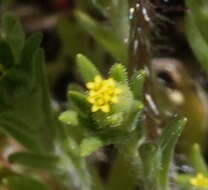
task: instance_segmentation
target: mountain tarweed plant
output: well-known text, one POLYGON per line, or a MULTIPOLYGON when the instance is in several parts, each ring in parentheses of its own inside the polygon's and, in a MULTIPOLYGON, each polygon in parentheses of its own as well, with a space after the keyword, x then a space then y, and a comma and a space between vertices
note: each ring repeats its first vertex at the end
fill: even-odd
POLYGON ((112 66, 109 72, 109 77, 104 78, 90 60, 83 55, 79 54, 76 59, 78 69, 85 83, 86 88, 85 92, 71 91, 68 92, 69 100, 71 107, 60 115, 59 119, 65 123, 71 125, 75 131, 78 126, 82 128, 83 137, 80 141, 80 156, 84 157, 88 156, 99 148, 112 143, 118 150, 117 155, 110 170, 107 184, 105 188, 110 189, 132 189, 136 186, 145 189, 167 189, 169 185, 169 169, 172 158, 174 148, 178 138, 179 137, 186 122, 186 119, 175 118, 170 125, 166 127, 161 136, 156 142, 152 143, 147 141, 147 131, 143 126, 141 114, 144 107, 142 101, 140 94, 142 94, 142 86, 146 75, 145 71, 141 70, 136 73, 129 82, 125 66, 119 63, 112 66), (76 114, 76 122, 74 120, 76 114), (74 127, 72 123, 76 123, 74 127), (125 174, 121 173, 125 170, 125 174))

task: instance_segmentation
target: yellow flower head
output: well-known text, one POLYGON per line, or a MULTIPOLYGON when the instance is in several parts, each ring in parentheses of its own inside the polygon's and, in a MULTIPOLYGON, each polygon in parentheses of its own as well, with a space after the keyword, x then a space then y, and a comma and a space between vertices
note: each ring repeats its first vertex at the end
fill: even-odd
POLYGON ((202 173, 198 173, 196 176, 191 178, 190 181, 191 185, 196 186, 194 187, 204 188, 208 188, 208 177, 205 177, 202 173))
POLYGON ((86 85, 88 89, 89 90, 87 99, 92 105, 92 107, 91 111, 94 112, 100 110, 106 113, 110 111, 110 104, 114 104, 118 102, 118 96, 121 92, 121 89, 116 87, 116 85, 115 81, 111 78, 104 80, 99 76, 96 76, 93 82, 88 82, 86 85))

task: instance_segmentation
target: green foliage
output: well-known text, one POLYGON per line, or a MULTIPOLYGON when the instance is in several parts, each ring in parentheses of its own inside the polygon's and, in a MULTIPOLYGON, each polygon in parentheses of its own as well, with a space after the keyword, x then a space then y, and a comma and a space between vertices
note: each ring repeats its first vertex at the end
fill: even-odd
MULTIPOLYGON (((0 112, 1 117, 0 122, 0 129, 24 146, 25 152, 17 152, 9 156, 9 160, 12 166, 17 166, 21 168, 18 172, 18 175, 13 176, 13 168, 11 168, 11 172, 2 174, 1 179, 3 179, 3 185, 8 187, 13 190, 20 189, 50 189, 47 185, 33 179, 33 175, 38 175, 32 170, 34 169, 43 171, 48 175, 55 177, 58 181, 57 183, 62 186, 69 186, 70 180, 66 180, 67 184, 60 176, 77 175, 76 181, 80 179, 83 188, 88 186, 85 174, 85 162, 79 157, 75 158, 76 154, 73 150, 74 145, 66 143, 65 139, 60 139, 61 133, 61 125, 55 121, 50 104, 48 88, 44 67, 44 54, 40 46, 42 35, 38 34, 33 35, 26 40, 22 28, 18 20, 13 14, 10 13, 3 16, 2 33, 0 41, 0 50, 1 48, 0 59, 2 72, 0 82, 0 88, 2 92, 0 96, 0 103, 1 107, 0 112), (24 167, 33 172, 28 173, 28 178, 24 177, 25 170, 24 167), (59 153, 57 158, 54 148, 54 144, 59 153), (70 153, 73 158, 66 156, 70 153), (62 166, 67 164, 67 168, 62 166), (47 173, 50 169, 50 174, 47 173), (78 174, 83 172, 83 175, 78 174)), ((70 183, 70 186, 75 187, 77 184, 70 183)))
MULTIPOLYGON (((70 110, 74 108, 69 106, 69 110, 63 113, 59 118, 67 124, 71 125, 72 117, 76 111, 76 127, 81 127, 80 133, 83 133, 80 142, 80 156, 86 157, 90 155, 98 149, 108 144, 113 144, 118 146, 118 151, 122 151, 118 155, 110 173, 108 190, 119 189, 133 189, 134 186, 138 178, 142 181, 140 184, 143 189, 148 190, 152 189, 165 190, 169 188, 169 176, 170 166, 173 156, 175 146, 187 120, 183 118, 176 118, 166 126, 161 135, 154 143, 146 141, 146 133, 141 124, 141 114, 144 106, 141 100, 143 99, 142 94, 145 77, 145 73, 143 70, 136 72, 134 76, 132 77, 130 87, 128 85, 128 78, 125 66, 118 64, 114 64, 110 70, 110 75, 116 82, 117 87, 122 90, 117 103, 111 105, 111 110, 107 113, 100 111, 93 112, 90 107, 94 103, 87 102, 87 97, 89 92, 85 93, 76 91, 69 91, 70 100, 75 107, 75 112, 70 110), (121 174, 121 172, 125 168, 127 176, 121 174), (130 165, 129 160, 135 164, 130 165), (126 151, 127 155, 122 154, 126 151), (135 171, 136 168, 141 171, 135 171)), ((77 61, 77 65, 80 73, 83 77, 85 82, 94 81, 94 77, 99 73, 88 59, 80 55, 83 61, 77 61), (85 70, 90 75, 86 77, 85 74, 85 70)))
POLYGON ((194 0, 187 0, 187 4, 188 6, 191 10, 187 13, 186 20, 186 31, 188 40, 191 47, 196 57, 202 65, 203 69, 208 70, 208 64, 207 66, 208 58, 207 54, 208 46, 208 29, 206 25, 208 18, 207 10, 208 4, 206 1, 200 1, 198 2, 194 0))
MULTIPOLYGON (((150 139, 149 133, 153 133, 146 126, 146 120, 143 87, 145 83, 146 75, 144 70, 136 71, 129 81, 126 65, 120 64, 115 64, 110 68, 109 77, 115 80, 107 80, 102 75, 102 63, 106 55, 111 55, 113 59, 127 64, 128 37, 129 33, 128 1, 118 0, 102 1, 97 0, 83 2, 79 1, 75 13, 75 23, 63 19, 58 25, 58 29, 63 45, 62 53, 58 59, 62 61, 62 54, 68 54, 72 57, 76 57, 76 63, 77 69, 85 84, 89 82, 94 82, 95 76, 100 76, 104 82, 96 86, 92 92, 75 84, 69 88, 67 109, 58 116, 59 122, 55 119, 51 105, 44 65, 44 54, 40 46, 42 38, 42 34, 35 34, 26 38, 18 18, 11 13, 4 14, 2 18, 0 46, 0 131, 15 139, 21 146, 16 152, 11 153, 8 157, 8 163, 3 163, 0 169, 0 185, 13 190, 48 190, 56 189, 103 190, 132 190, 136 188, 143 190, 166 190, 170 188, 170 183, 173 179, 170 173, 174 150, 177 142, 187 121, 185 118, 176 117, 164 127, 155 139, 150 139), (91 160, 96 159, 93 153, 101 151, 109 144, 113 145, 116 153, 104 185, 91 160), (93 5, 95 9, 100 10, 102 15, 106 18, 106 22, 100 22, 91 16, 88 11, 91 7, 86 5, 93 5), (96 90, 100 90, 101 98, 97 97, 91 102, 88 97, 90 93, 96 95, 96 90), (107 102, 110 110, 92 109, 94 105, 102 107, 107 102), (86 36, 97 44, 91 50, 86 36), (104 89, 98 89, 105 83, 104 89), (80 37, 84 36, 83 45, 80 37), (116 94, 115 99, 111 99, 115 94, 116 94), (90 157, 88 162, 85 157, 90 157), (85 52, 87 56, 80 54, 85 52), (99 62, 94 66, 95 61, 99 62)), ((191 45, 197 57, 207 70, 206 45, 207 34, 204 28, 198 24, 206 21, 207 17, 201 6, 190 0, 189 6, 195 10, 187 16, 187 32, 189 40, 193 37, 191 45), (204 50, 197 48, 200 44, 204 50)), ((190 155, 190 163, 196 171, 208 175, 207 168, 198 145, 194 145, 193 150, 190 155)), ((190 174, 179 174, 175 172, 175 180, 179 187, 186 189, 192 188, 189 182, 190 174)), ((207 3, 201 0, 200 3, 207 3)))
POLYGON ((80 149, 80 155, 84 157, 87 156, 88 156, 93 152, 97 150, 99 148, 103 146, 103 144, 102 140, 96 137, 91 137, 86 139, 85 139, 81 142, 80 149))
POLYGON ((112 54, 112 55, 117 61, 121 61, 125 63, 127 62, 127 50, 120 39, 119 39, 117 35, 113 35, 112 31, 107 27, 102 25, 95 21, 87 15, 84 13, 80 12, 76 12, 76 17, 80 23, 83 28, 91 35, 95 38, 97 42, 105 48, 108 52, 112 54))
POLYGON ((78 109, 83 116, 88 115, 90 111, 90 106, 86 99, 86 96, 81 93, 74 91, 72 91, 68 93, 70 99, 75 107, 76 108, 78 109))
POLYGON ((128 81, 128 78, 126 68, 121 64, 114 64, 111 68, 109 75, 115 80, 120 83, 123 84, 127 85, 128 81))
POLYGON ((170 167, 173 156, 174 149, 180 135, 187 121, 187 119, 183 118, 176 118, 170 122, 165 128, 162 133, 160 137, 157 141, 156 144, 150 143, 144 143, 141 147, 139 151, 140 151, 141 163, 141 172, 140 177, 142 180, 144 184, 142 186, 145 190, 152 189, 161 190, 165 190, 170 188, 169 177, 170 167))
POLYGON ((190 154, 190 161, 192 165, 195 169, 198 172, 202 173, 206 175, 208 175, 208 169, 205 161, 203 157, 203 154, 202 154, 200 146, 198 144, 194 144, 192 147, 192 150, 190 154))
MULTIPOLYGON (((199 144, 194 144, 191 148, 191 152, 189 156, 189 161, 195 170, 196 175, 197 174, 201 174, 205 176, 206 177, 208 176, 208 172, 206 163, 203 156, 202 152, 201 152, 199 144)), ((194 177, 192 175, 188 174, 179 174, 174 180, 181 188, 185 190, 188 189, 201 189, 201 187, 194 187, 190 184, 190 180, 194 177)))
POLYGON ((150 189, 151 190, 155 189, 159 189, 158 176, 159 178, 161 166, 160 157, 157 147, 153 144, 149 143, 147 144, 143 144, 140 149, 141 161, 141 172, 140 177, 142 180, 144 184, 143 183, 143 188, 146 190, 150 189))
POLYGON ((41 183, 37 180, 30 178, 26 177, 12 176, 14 177, 10 177, 5 180, 5 182, 6 186, 7 186, 13 190, 29 190, 27 189, 36 190, 50 190, 50 188, 48 186, 41 183))
POLYGON ((129 8, 128 1, 124 0, 111 0, 107 1, 101 0, 92 0, 94 6, 98 8, 101 13, 107 18, 109 22, 112 27, 112 29, 120 39, 124 42, 129 36, 129 29, 130 31, 129 22, 129 8))
POLYGON ((57 60, 57 65, 63 62, 64 62, 64 60, 65 56, 70 57, 73 61, 77 54, 82 54, 88 57, 95 63, 97 68, 103 69, 106 64, 105 61, 107 54, 104 48, 103 48, 97 43, 95 41, 88 33, 84 30, 83 29, 77 21, 72 21, 63 19, 58 21, 57 31, 60 37, 62 45, 62 47, 60 55, 57 60), (79 42, 81 41, 82 43, 79 42))
POLYGON ((161 136, 158 143, 159 147, 160 161, 161 170, 159 176, 159 182, 162 190, 168 189, 168 175, 170 167, 171 160, 173 156, 174 149, 179 137, 180 137, 181 133, 187 122, 187 120, 186 118, 180 119, 179 118, 175 120, 166 127, 161 136))
POLYGON ((137 100, 133 101, 131 105, 131 109, 127 112, 129 113, 126 113, 126 118, 127 118, 124 124, 126 126, 128 126, 128 130, 130 131, 134 131, 138 126, 139 118, 144 107, 143 103, 140 101, 135 101, 137 100))
POLYGON ((197 2, 193 0, 187 0, 187 4, 191 9, 191 14, 193 15, 193 19, 199 31, 205 39, 205 42, 208 42, 208 30, 205 24, 208 20, 208 15, 207 11, 208 5, 207 1, 201 0, 200 0, 197 2))
POLYGON ((33 168, 48 169, 55 169, 58 164, 59 160, 60 162, 59 158, 53 155, 39 154, 24 152, 16 152, 18 153, 11 154, 9 157, 9 161, 10 163, 14 163, 29 167, 33 168))
POLYGON ((0 58, 3 71, 2 77, 0 81, 0 88, 2 92, 0 96, 1 112, 1 118, 0 125, 1 129, 17 139, 19 142, 31 151, 37 152, 41 152, 46 148, 52 147, 52 143, 50 140, 53 131, 52 116, 50 112, 50 108, 48 96, 48 92, 44 77, 43 65, 44 63, 44 58, 42 50, 39 48, 42 36, 37 33, 25 41, 23 31, 18 19, 12 13, 8 13, 3 16, 2 26, 3 32, 0 44, 1 52, 0 58), (49 144, 42 145, 41 141, 46 138, 49 144), (43 130, 41 134, 39 132, 40 128, 43 130), (28 111, 29 106, 33 108, 28 111))
MULTIPOLYGON (((121 62, 127 65, 128 57, 128 49, 129 23, 129 10, 128 1, 122 0, 103 2, 99 0, 88 0, 84 1, 80 0, 76 0, 76 6, 72 18, 68 19, 64 18, 59 19, 57 29, 62 46, 61 51, 57 59, 54 63, 58 67, 61 63, 64 68, 65 65, 65 57, 69 57, 73 61, 75 56, 80 53, 90 58, 99 70, 105 71, 109 67, 109 63, 106 62, 106 60, 113 60, 121 62)), ((53 80, 56 74, 51 69, 50 76, 53 80)))
POLYGON ((78 117, 77 112, 73 111, 67 111, 63 112, 59 117, 59 120, 69 125, 76 126, 78 125, 78 117))
POLYGON ((0 45, 0 53, 1 69, 1 77, 3 77, 6 71, 6 69, 7 69, 11 68, 14 64, 13 56, 11 50, 10 46, 5 42, 6 41, 1 40, 0 45), (4 64, 5 66, 2 65, 4 64))
POLYGON ((82 77, 85 83, 86 82, 93 81, 93 79, 94 79, 96 75, 100 75, 98 71, 94 65, 93 65, 91 61, 84 56, 80 54, 79 53, 76 57, 76 59, 78 70, 82 77))
POLYGON ((17 62, 19 61, 22 49, 23 49, 25 41, 25 37, 24 32, 22 28, 19 20, 16 16, 11 13, 5 13, 2 18, 2 26, 3 30, 1 36, 2 39, 8 42, 8 43, 12 50, 14 56, 17 62))

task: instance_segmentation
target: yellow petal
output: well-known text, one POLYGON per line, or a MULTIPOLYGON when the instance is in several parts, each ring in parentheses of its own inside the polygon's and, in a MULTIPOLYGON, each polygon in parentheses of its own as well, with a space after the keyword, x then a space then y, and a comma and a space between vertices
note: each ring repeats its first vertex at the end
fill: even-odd
POLYGON ((208 178, 203 175, 204 174, 198 173, 196 176, 191 178, 190 181, 190 182, 193 186, 206 188, 207 186, 208 188, 208 178))
POLYGON ((103 94, 103 99, 106 103, 107 102, 112 98, 108 95, 106 94, 104 96, 103 94))
POLYGON ((86 85, 88 89, 93 89, 95 87, 95 83, 93 82, 88 82, 86 85))
POLYGON ((95 96, 96 96, 97 92, 92 90, 89 91, 89 96, 92 96, 90 97, 95 96))
POLYGON ((89 102, 93 104, 94 102, 95 104, 95 98, 88 97, 87 100, 89 102))
POLYGON ((98 111, 99 109, 99 107, 95 105, 93 105, 91 111, 94 112, 98 111))
POLYGON ((97 100, 97 102, 98 105, 103 105, 105 101, 103 100, 105 99, 101 99, 97 100))
POLYGON ((190 182, 192 185, 196 185, 196 179, 194 178, 195 179, 191 178, 190 181, 190 182))
POLYGON ((103 106, 102 105, 101 109, 103 112, 108 113, 110 110, 110 108, 108 104, 103 106))
POLYGON ((119 97, 115 96, 110 99, 112 103, 118 103, 118 98, 119 97))

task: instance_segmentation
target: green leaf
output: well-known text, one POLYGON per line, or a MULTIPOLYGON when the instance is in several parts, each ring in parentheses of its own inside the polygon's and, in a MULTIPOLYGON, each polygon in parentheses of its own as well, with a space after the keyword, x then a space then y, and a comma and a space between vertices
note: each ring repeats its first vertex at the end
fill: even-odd
POLYGON ((41 145, 37 139, 36 133, 35 135, 33 132, 33 134, 23 129, 22 127, 25 127, 25 125, 18 121, 15 121, 15 118, 7 118, 8 116, 8 114, 4 115, 1 115, 0 128, 4 131, 10 135, 14 138, 26 148, 31 151, 38 152, 42 152, 43 150, 42 146, 41 145))
POLYGON ((208 21, 208 15, 207 8, 208 10, 208 5, 207 1, 199 0, 198 1, 192 0, 187 0, 187 7, 190 8, 190 12, 186 14, 192 14, 193 16, 193 18, 192 18, 201 34, 204 39, 205 39, 206 43, 208 43, 208 28, 206 24, 208 21))
POLYGON ((69 84, 67 90, 70 91, 74 91, 83 92, 84 94, 85 90, 83 87, 84 86, 78 85, 80 84, 74 83, 73 82, 69 84))
POLYGON ((126 115, 126 120, 123 125, 127 128, 128 131, 132 131, 136 129, 138 127, 139 117, 144 107, 143 103, 138 101, 133 101, 132 104, 131 108, 127 114, 126 115))
POLYGON ((5 41, 1 40, 0 43, 0 62, 3 68, 3 69, 7 70, 5 69, 10 68, 13 66, 14 66, 14 60, 10 46, 5 41))
POLYGON ((110 77, 111 77, 118 82, 122 84, 123 84, 127 85, 128 83, 128 78, 126 69, 124 65, 120 64, 115 64, 111 67, 110 72, 110 77))
POLYGON ((185 118, 179 119, 181 118, 176 118, 168 124, 163 131, 161 136, 159 140, 159 146, 162 152, 166 151, 167 149, 167 148, 171 147, 175 148, 172 146, 176 144, 179 137, 183 129, 187 122, 187 119, 185 118))
POLYGON ((203 37, 199 31, 197 27, 195 21, 194 23, 193 15, 190 13, 189 13, 186 18, 186 32, 189 43, 196 57, 199 61, 204 69, 207 71, 208 71, 208 55, 207 53, 208 49, 208 45, 203 37))
POLYGON ((59 163, 59 158, 53 155, 45 155, 32 153, 24 152, 16 152, 18 153, 14 153, 9 156, 9 162, 17 164, 21 164, 21 165, 34 168, 47 169, 54 169, 56 168, 58 163, 59 163))
POLYGON ((79 54, 76 57, 76 61, 79 73, 80 73, 85 83, 86 82, 93 81, 96 75, 100 75, 99 71, 96 68, 92 62, 83 55, 79 54))
POLYGON ((6 40, 9 44, 12 49, 12 51, 16 61, 20 61, 19 60, 21 53, 22 50, 24 46, 25 39, 25 35, 19 20, 14 14, 10 12, 11 13, 5 13, 2 18, 2 27, 3 29, 2 34, 2 38, 6 40))
POLYGON ((61 50, 58 62, 66 62, 63 60, 65 56, 66 55, 72 58, 76 57, 77 53, 82 54, 90 58, 90 59, 96 66, 97 67, 102 70, 106 63, 105 59, 106 55, 106 51, 84 30, 83 29, 77 21, 72 19, 60 19, 58 22, 57 29, 61 42, 62 46, 62 50, 61 50))
POLYGON ((42 39, 42 34, 38 33, 36 33, 34 34, 27 39, 23 49, 22 52, 21 63, 24 67, 28 67, 30 65, 27 63, 31 62, 31 61, 35 55, 35 52, 39 49, 42 39))
POLYGON ((177 175, 176 175, 174 179, 174 183, 178 184, 181 189, 182 190, 191 190, 189 189, 193 190, 193 187, 190 182, 191 177, 187 175, 183 174, 179 174, 177 175))
POLYGON ((93 5, 108 19, 106 19, 109 24, 110 26, 111 24, 112 29, 120 39, 128 39, 129 33, 129 10, 129 2, 125 0, 107 0, 109 1, 103 0, 93 0, 93 5))
POLYGON ((25 85, 28 90, 32 90, 36 84, 37 80, 37 76, 35 74, 37 68, 37 65, 42 64, 44 64, 43 60, 40 60, 41 53, 40 46, 42 38, 42 35, 38 33, 37 33, 35 34, 34 34, 28 38, 22 51, 22 56, 20 62, 20 66, 22 67, 21 76, 22 80, 24 81, 25 85), (31 73, 29 81, 28 78, 28 74, 31 73), (41 63, 37 63, 38 62, 39 62, 41 63), (33 72, 34 74, 32 74, 33 72))
POLYGON ((59 120, 69 125, 76 126, 77 126, 79 122, 78 120, 78 116, 77 112, 73 111, 66 111, 62 113, 61 113, 59 117, 59 120))
POLYGON ((140 173, 141 176, 140 176, 144 182, 146 187, 146 189, 157 189, 157 179, 160 169, 161 165, 158 152, 157 153, 157 149, 156 145, 149 143, 147 144, 143 144, 140 148, 139 150, 141 159, 141 168, 142 166, 140 173))
POLYGON ((113 28, 113 30, 120 39, 122 39, 123 43, 127 45, 129 43, 124 41, 127 40, 128 40, 129 36, 130 27, 129 16, 129 1, 123 0, 110 0, 110 10, 108 6, 109 14, 109 19, 111 24, 113 28))
POLYGON ((83 158, 84 157, 88 156, 99 148, 103 146, 103 144, 102 140, 97 137, 89 137, 91 138, 87 138, 82 141, 80 147, 80 154, 83 158))
POLYGON ((142 100, 144 94, 143 92, 143 88, 146 77, 146 72, 143 70, 141 70, 137 72, 133 74, 133 75, 130 82, 130 86, 135 98, 139 100, 142 100))
MULTIPOLYGON (((34 110, 34 113, 30 113, 34 118, 34 114, 36 114, 36 119, 38 119, 37 123, 33 124, 33 128, 35 128, 39 135, 42 142, 44 142, 47 151, 48 151, 53 148, 53 139, 55 131, 54 125, 55 121, 54 115, 53 115, 51 106, 49 88, 48 82, 46 77, 45 60, 44 53, 42 49, 39 49, 35 58, 35 66, 36 66, 35 70, 36 80, 35 84, 38 85, 34 87, 33 95, 34 94, 36 90, 35 98, 37 103, 36 108, 36 110, 34 110), (40 133, 41 130, 41 135, 40 133), (47 144, 46 142, 47 139, 47 144)), ((30 103, 34 104, 35 100, 34 102, 31 98, 30 103)))
POLYGON ((90 104, 88 103, 85 95, 79 92, 74 91, 70 91, 68 94, 70 99, 75 107, 77 108, 80 113, 84 116, 88 115, 90 112, 90 104))
POLYGON ((205 161, 202 154, 199 144, 194 144, 192 147, 192 148, 189 158, 192 165, 196 170, 197 172, 202 173, 205 175, 208 175, 208 169, 205 161))
POLYGON ((95 21, 90 17, 84 13, 82 12, 78 12, 78 10, 75 14, 81 26, 82 27, 93 37, 94 37, 97 42, 101 45, 118 61, 120 61, 124 63, 127 63, 128 56, 127 53, 127 47, 125 47, 121 39, 119 39, 117 35, 112 31, 110 29, 95 21))
POLYGON ((51 111, 48 92, 47 85, 43 68, 44 64, 44 59, 42 50, 38 50, 35 54, 34 59, 29 62, 28 63, 32 69, 29 69, 27 73, 25 70, 24 65, 19 65, 17 70, 10 72, 8 76, 6 75, 0 82, 0 88, 3 92, 0 96, 0 101, 1 105, 0 110, 0 128, 1 128, 12 136, 28 149, 33 152, 41 152, 45 147, 48 152, 52 148, 53 142, 52 143, 53 133, 53 117, 51 111), (40 144, 42 144, 40 148, 40 144))
POLYGON ((27 177, 15 176, 13 177, 9 177, 5 179, 4 180, 4 184, 8 186, 11 190, 52 190, 47 185, 42 183, 35 179, 27 177))
POLYGON ((166 190, 168 187, 168 178, 170 163, 172 159, 172 156, 174 152, 175 146, 183 130, 183 129, 187 122, 187 119, 185 118, 177 118, 175 119, 166 126, 162 133, 161 137, 159 139, 158 146, 159 144, 159 149, 161 157, 161 169, 159 177, 159 181, 161 188, 161 190, 166 190))
MULTIPOLYGON (((34 47, 32 43, 26 45, 25 49, 28 49, 26 50, 28 51, 23 51, 23 58, 22 64, 14 65, 12 59, 11 52, 9 52, 9 46, 8 48, 4 42, 2 45, 7 48, 7 52, 6 52, 2 50, 2 54, 1 58, 3 57, 4 60, 1 59, 3 66, 7 67, 5 76, 4 77, 0 82, 0 87, 2 92, 3 92, 0 98, 0 101, 4 106, 5 104, 12 105, 20 99, 24 94, 28 94, 28 91, 31 91, 34 87, 34 85, 37 85, 36 80, 35 69, 36 65, 40 64, 41 63, 37 63, 37 59, 38 55, 37 50, 40 43, 36 44, 36 48, 31 48, 34 47), (6 59, 6 55, 10 56, 11 58, 6 59), (29 56, 27 60, 23 59, 27 56, 29 56), (28 50, 31 50, 30 53, 28 50)), ((38 40, 37 38, 33 39, 37 42, 38 40)), ((30 39, 27 41, 31 41, 30 39)))
POLYGON ((111 2, 112 1, 98 0, 92 0, 92 4, 95 8, 96 9, 100 12, 103 16, 108 17, 108 7, 110 6, 111 2))
POLYGON ((121 140, 118 144, 118 151, 115 158, 114 159, 109 175, 107 183, 107 188, 105 189, 112 190, 133 190, 138 183, 139 177, 139 173, 141 173, 141 161, 140 156, 138 152, 138 149, 141 144, 141 139, 139 138, 137 133, 131 133, 130 137, 126 139, 121 139, 121 140))
POLYGON ((71 56, 71 57, 75 57, 78 53, 86 54, 88 52, 87 35, 80 27, 77 22, 71 21, 67 19, 60 19, 57 24, 57 31, 62 42, 63 48, 63 52, 71 56), (81 43, 80 44, 80 39, 83 42, 81 43))

